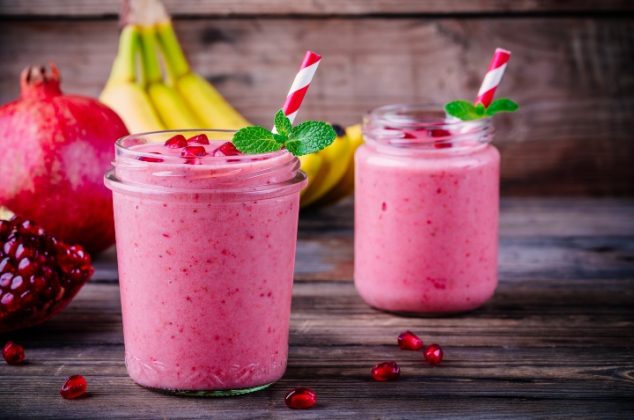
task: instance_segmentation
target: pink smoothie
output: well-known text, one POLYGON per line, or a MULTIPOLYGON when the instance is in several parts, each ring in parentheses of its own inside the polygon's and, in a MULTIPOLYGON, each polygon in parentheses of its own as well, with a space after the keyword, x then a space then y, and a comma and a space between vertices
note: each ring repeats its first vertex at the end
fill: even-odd
MULTIPOLYGON (((148 387, 184 391, 245 389, 270 384, 282 376, 286 368, 290 310, 299 204, 299 192, 304 180, 292 181, 297 174, 296 159, 284 151, 265 158, 249 160, 205 157, 192 164, 182 164, 178 150, 170 150, 159 144, 132 146, 133 151, 160 152, 163 163, 119 157, 115 167, 116 182, 108 182, 114 192, 117 249, 127 370, 135 382, 148 387)), ((212 142, 206 149, 211 154, 220 143, 212 142)))
POLYGON ((366 133, 366 144, 356 152, 355 233, 355 286, 362 297, 369 305, 388 311, 420 313, 439 313, 468 311, 481 305, 491 297, 497 285, 497 265, 499 182, 499 154, 495 148, 486 144, 475 144, 462 147, 437 147, 408 149, 407 145, 397 149, 388 146, 379 151, 370 134, 366 133))

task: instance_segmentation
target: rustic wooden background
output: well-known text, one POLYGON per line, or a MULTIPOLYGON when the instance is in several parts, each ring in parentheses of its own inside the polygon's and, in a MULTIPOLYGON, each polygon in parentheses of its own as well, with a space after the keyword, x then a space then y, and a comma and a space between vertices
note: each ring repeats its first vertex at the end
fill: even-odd
MULTIPOLYGON (((228 0, 180 1, 165 1, 175 20, 177 31, 195 68, 216 85, 250 119, 265 124, 282 101, 304 50, 313 49, 325 57, 301 116, 348 124, 359 121, 364 111, 381 104, 418 101, 441 103, 454 98, 473 98, 494 47, 503 46, 515 53, 499 94, 515 98, 523 106, 519 115, 498 117, 496 143, 503 153, 502 192, 506 195, 634 195, 634 140, 634 13, 634 2, 625 0, 541 0, 270 0, 228 0)), ((117 44, 119 0, 0 0, 0 104, 18 96, 18 73, 24 66, 53 60, 61 67, 65 92, 98 95, 108 75, 117 44)))

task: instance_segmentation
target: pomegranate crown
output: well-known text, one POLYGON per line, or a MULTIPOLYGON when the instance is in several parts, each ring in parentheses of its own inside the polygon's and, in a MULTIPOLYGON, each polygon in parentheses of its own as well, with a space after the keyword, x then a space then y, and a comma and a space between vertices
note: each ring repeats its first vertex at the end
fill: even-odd
POLYGON ((30 97, 56 96, 61 94, 60 85, 60 74, 56 65, 53 62, 49 63, 50 73, 47 70, 46 66, 30 66, 24 69, 21 73, 20 79, 21 93, 23 98, 30 97))

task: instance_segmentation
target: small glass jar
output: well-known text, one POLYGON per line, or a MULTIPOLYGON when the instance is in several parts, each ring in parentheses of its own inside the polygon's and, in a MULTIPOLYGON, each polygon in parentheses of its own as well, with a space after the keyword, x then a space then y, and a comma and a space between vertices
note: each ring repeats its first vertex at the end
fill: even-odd
POLYGON ((165 140, 177 134, 187 137, 204 133, 211 141, 209 152, 231 137, 232 132, 195 130, 130 135, 117 141, 114 168, 106 174, 105 183, 113 191, 118 263, 127 371, 134 381, 145 387, 191 395, 215 396, 238 395, 261 389, 280 379, 286 369, 291 299, 297 232, 300 190, 306 182, 297 159, 285 150, 266 154, 193 158, 182 158, 175 152, 160 154, 165 140))
POLYGON ((468 311, 483 305, 493 294, 497 285, 497 267, 500 157, 497 149, 490 144, 493 138, 493 128, 491 119, 463 121, 446 118, 441 107, 425 106, 391 105, 375 109, 366 116, 363 129, 365 144, 357 150, 355 157, 356 172, 355 199, 355 284, 358 292, 369 305, 385 311, 422 314, 447 313, 468 311))

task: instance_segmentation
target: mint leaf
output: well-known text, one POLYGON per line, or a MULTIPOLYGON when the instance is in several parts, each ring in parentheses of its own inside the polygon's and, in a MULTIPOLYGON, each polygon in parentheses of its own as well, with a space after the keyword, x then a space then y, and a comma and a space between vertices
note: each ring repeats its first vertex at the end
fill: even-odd
POLYGON ((475 111, 479 118, 480 118, 486 115, 487 109, 481 102, 478 102, 475 107, 475 111))
POLYGON ((477 108, 471 102, 464 100, 458 100, 447 103, 445 106, 446 113, 450 115, 460 119, 464 121, 472 120, 481 118, 481 114, 478 114, 477 108))
POLYGON ((320 121, 307 121, 298 125, 292 129, 289 139, 285 144, 286 148, 295 156, 299 156, 312 153, 319 151, 332 144, 336 137, 336 133, 331 125, 320 121))
POLYGON ((493 101, 486 110, 486 116, 492 116, 500 112, 513 112, 519 109, 519 105, 515 102, 507 98, 501 98, 493 101))
POLYGON ((278 133, 272 133, 273 137, 278 143, 283 144, 288 140, 288 137, 284 135, 276 134, 278 133))
POLYGON ((259 126, 252 126, 243 128, 236 132, 233 137, 233 142, 236 148, 241 152, 248 154, 254 154, 271 152, 276 151, 282 148, 282 144, 277 141, 269 130, 259 126))
POLYGON ((274 125, 276 130, 279 134, 288 138, 290 135, 292 128, 291 122, 286 116, 281 109, 276 113, 274 120, 274 125))

